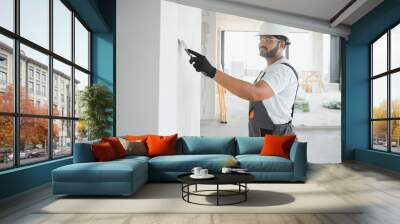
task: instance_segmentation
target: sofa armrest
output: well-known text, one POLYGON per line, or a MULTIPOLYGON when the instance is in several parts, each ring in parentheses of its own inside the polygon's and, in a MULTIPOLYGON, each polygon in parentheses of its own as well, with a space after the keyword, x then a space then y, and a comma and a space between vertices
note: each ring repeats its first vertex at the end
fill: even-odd
POLYGON ((294 169, 293 173, 294 173, 293 177, 295 181, 304 181, 306 180, 307 168, 307 143, 305 142, 301 142, 295 141, 297 142, 294 142, 291 148, 290 155, 290 159, 293 163, 294 169))
POLYGON ((100 143, 100 141, 98 140, 93 140, 95 141, 91 141, 79 143, 75 143, 74 146, 73 159, 73 163, 78 163, 95 162, 96 160, 91 150, 91 145, 94 144, 100 143))

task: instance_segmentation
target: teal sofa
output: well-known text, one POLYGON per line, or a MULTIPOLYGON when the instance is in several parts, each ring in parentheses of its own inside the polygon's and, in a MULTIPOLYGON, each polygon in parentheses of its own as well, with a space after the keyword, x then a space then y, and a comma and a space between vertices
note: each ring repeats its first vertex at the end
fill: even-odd
POLYGON ((132 195, 142 186, 148 182, 176 181, 176 177, 181 174, 190 172, 193 167, 199 166, 208 169, 212 172, 217 172, 230 160, 236 160, 242 168, 247 168, 250 173, 254 175, 257 182, 305 182, 307 171, 307 145, 303 142, 295 142, 292 146, 289 159, 273 156, 262 156, 258 155, 263 144, 263 137, 203 137, 186 136, 178 138, 176 146, 177 155, 152 157, 140 156, 128 156, 121 159, 105 162, 96 162, 90 148, 91 144, 98 143, 98 141, 93 141, 75 144, 73 163, 56 169, 52 171, 52 185, 54 194, 81 195, 132 195))

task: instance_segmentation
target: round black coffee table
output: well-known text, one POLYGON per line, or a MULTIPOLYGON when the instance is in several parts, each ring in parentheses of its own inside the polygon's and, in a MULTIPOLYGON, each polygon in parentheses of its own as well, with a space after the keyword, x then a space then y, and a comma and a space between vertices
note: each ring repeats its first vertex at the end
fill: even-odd
POLYGON ((187 202, 190 203, 202 205, 217 205, 217 206, 238 204, 247 200, 247 193, 249 190, 246 184, 255 180, 255 178, 253 175, 246 173, 230 173, 226 174, 218 173, 213 174, 215 177, 211 179, 194 179, 190 177, 191 173, 186 174, 178 175, 177 180, 182 183, 181 192, 182 190, 182 199, 187 202), (197 203, 190 200, 190 196, 216 197, 216 204, 207 204, 197 203), (240 200, 229 203, 220 203, 221 197, 229 197, 232 196, 241 196, 240 200), (196 185, 216 185, 216 190, 198 190, 196 185), (238 186, 238 190, 228 190, 220 189, 220 185, 234 185, 238 186), (195 185, 195 191, 190 191, 190 186, 195 185), (206 194, 204 193, 215 192, 215 194, 206 194))

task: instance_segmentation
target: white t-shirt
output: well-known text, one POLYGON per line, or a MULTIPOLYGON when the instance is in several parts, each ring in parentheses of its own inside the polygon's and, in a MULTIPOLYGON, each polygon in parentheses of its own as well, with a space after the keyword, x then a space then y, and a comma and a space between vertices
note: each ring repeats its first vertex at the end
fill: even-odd
POLYGON ((290 64, 288 58, 283 58, 270 65, 264 70, 265 74, 262 79, 269 84, 275 94, 275 95, 268 99, 262 100, 270 117, 274 124, 283 124, 289 122, 291 119, 292 106, 295 99, 296 91, 298 83, 297 79, 292 69, 286 65, 280 63, 286 63, 290 64))

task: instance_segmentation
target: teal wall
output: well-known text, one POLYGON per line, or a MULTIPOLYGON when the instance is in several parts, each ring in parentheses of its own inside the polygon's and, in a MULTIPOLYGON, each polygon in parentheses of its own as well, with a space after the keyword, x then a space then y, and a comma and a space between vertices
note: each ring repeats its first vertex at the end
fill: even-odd
POLYGON ((114 95, 113 124, 109 131, 110 134, 115 136, 116 113, 115 110, 116 101, 115 92, 116 94, 115 85, 115 37, 116 21, 115 17, 116 9, 116 4, 114 0, 99 0, 97 5, 99 10, 103 16, 105 22, 109 28, 107 32, 93 31, 91 40, 92 46, 92 71, 93 75, 92 80, 93 83, 99 83, 104 84, 109 87, 112 91, 114 95))
POLYGON ((92 33, 92 61, 93 83, 100 83, 104 84, 113 90, 113 86, 114 82, 113 77, 114 70, 113 59, 113 33, 92 33))
POLYGON ((369 48, 368 44, 394 24, 400 21, 400 0, 386 0, 373 10, 361 19, 351 26, 351 34, 348 40, 345 44, 344 71, 343 81, 344 87, 344 109, 343 113, 344 117, 344 127, 342 127, 344 135, 344 139, 342 147, 342 160, 359 160, 374 165, 382 166, 382 167, 395 170, 399 168, 400 164, 399 156, 391 155, 391 159, 387 159, 387 155, 383 156, 380 152, 369 150, 369 131, 370 127, 369 118, 369 107, 370 103, 369 94, 369 48), (397 164, 392 162, 397 160, 397 164), (365 150, 360 152, 358 150, 365 150))
POLYGON ((64 158, 63 159, 48 161, 42 163, 21 167, 14 169, 0 172, 0 184, 1 188, 0 193, 0 199, 22 192, 41 185, 48 183, 51 179, 51 171, 56 168, 62 166, 67 165, 72 163, 72 157, 64 158))
MULTIPOLYGON (((91 58, 92 62, 91 69, 93 73, 92 80, 93 83, 102 83, 106 85, 115 93, 115 44, 115 0, 90 0, 86 1, 78 0, 66 0, 80 16, 92 31, 92 36, 91 41, 92 45, 91 58)), ((62 166, 72 163, 72 157, 49 161, 41 163, 26 166, 0 172, 0 199, 22 192, 47 183, 51 181, 51 171, 56 168, 62 166)), ((109 128, 111 133, 115 133, 115 109, 114 111, 114 126, 109 128)))
MULTIPOLYGON (((92 75, 93 73, 92 79, 92 83, 96 83, 103 84, 109 87, 112 91, 115 96, 114 77, 114 62, 113 64, 114 57, 113 53, 114 49, 113 45, 114 41, 113 33, 92 33, 92 75)), ((113 119, 113 126, 109 128, 108 132, 112 135, 115 135, 115 105, 114 107, 114 111, 112 119, 113 119)), ((115 98, 114 96, 114 102, 115 98)))

